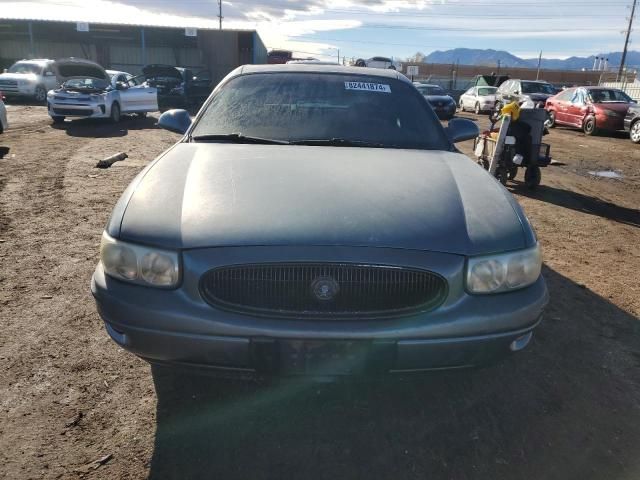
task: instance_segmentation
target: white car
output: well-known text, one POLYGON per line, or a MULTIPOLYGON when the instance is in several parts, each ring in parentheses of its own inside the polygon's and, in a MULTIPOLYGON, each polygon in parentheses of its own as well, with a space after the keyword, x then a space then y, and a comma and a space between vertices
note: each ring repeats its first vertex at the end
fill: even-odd
POLYGON ((130 114, 134 113, 142 115, 158 110, 157 88, 143 84, 138 86, 131 78, 126 82, 114 81, 100 65, 86 60, 77 60, 72 64, 68 64, 59 67, 61 71, 68 79, 60 88, 49 92, 47 96, 48 112, 54 123, 62 123, 67 117, 76 118, 108 118, 115 123, 119 121, 122 114, 130 114))
POLYGON ((385 69, 391 69, 401 71, 403 66, 398 62, 390 58, 384 57, 380 57, 376 56, 368 59, 359 59, 355 62, 355 66, 362 67, 376 68, 385 69))
POLYGON ((459 99, 459 108, 463 111, 471 110, 478 114, 485 112, 492 111, 495 105, 496 99, 497 88, 490 86, 475 86, 466 91, 459 99))
POLYGON ((7 114, 5 105, 3 102, 2 96, 2 92, 0 92, 0 134, 4 132, 8 127, 7 114))
POLYGON ((58 87, 61 79, 57 73, 57 62, 49 59, 34 59, 30 60, 21 60, 13 64, 0 75, 0 89, 7 98, 16 97, 31 98, 35 99, 38 103, 44 103, 46 99, 47 91, 58 87))

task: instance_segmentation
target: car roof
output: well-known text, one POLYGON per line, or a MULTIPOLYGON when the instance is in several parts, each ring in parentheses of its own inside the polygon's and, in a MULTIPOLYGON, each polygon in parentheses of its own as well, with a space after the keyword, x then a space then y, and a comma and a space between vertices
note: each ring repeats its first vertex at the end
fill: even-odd
POLYGON ((23 59, 16 62, 14 63, 27 62, 29 63, 44 64, 53 62, 53 60, 47 59, 23 59))
POLYGON ((335 65, 303 64, 264 64, 262 65, 244 65, 238 73, 240 75, 258 73, 334 73, 348 75, 370 76, 384 78, 390 78, 397 79, 411 83, 409 79, 395 70, 389 69, 381 69, 362 67, 335 65))
POLYGON ((443 88, 439 85, 433 84, 429 84, 417 82, 413 82, 414 85, 417 86, 430 87, 434 87, 443 88))
POLYGON ((512 79, 510 80, 522 81, 532 83, 549 84, 549 82, 542 80, 535 80, 517 79, 512 79))

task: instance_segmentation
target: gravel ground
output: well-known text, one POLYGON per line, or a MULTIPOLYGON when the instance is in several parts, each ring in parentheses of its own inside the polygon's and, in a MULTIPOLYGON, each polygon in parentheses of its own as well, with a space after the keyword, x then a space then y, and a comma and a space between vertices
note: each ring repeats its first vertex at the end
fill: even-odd
POLYGON ((381 380, 328 383, 279 381, 256 383, 174 375, 150 367, 110 341, 95 310, 88 283, 96 263, 101 232, 116 199, 139 170, 178 138, 154 127, 155 118, 123 120, 120 125, 83 121, 52 127, 43 107, 10 105, 10 129, 0 137, 0 144, 12 149, 0 164, 0 477, 10 479, 43 478, 136 479, 140 478, 311 479, 359 478, 444 479, 640 479, 640 248, 640 148, 625 138, 587 137, 576 131, 555 128, 546 139, 560 165, 544 169, 541 189, 532 194, 516 182, 509 187, 530 217, 543 246, 551 301, 546 318, 529 349, 499 364, 481 369, 381 380), (130 158, 104 171, 93 167, 98 160, 124 150, 130 158), (620 180, 592 177, 588 171, 617 169, 624 177, 620 180))

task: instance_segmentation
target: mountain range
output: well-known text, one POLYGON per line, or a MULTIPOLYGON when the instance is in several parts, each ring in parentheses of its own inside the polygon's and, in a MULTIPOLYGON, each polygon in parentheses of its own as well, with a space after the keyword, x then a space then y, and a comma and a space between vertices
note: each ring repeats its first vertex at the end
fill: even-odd
MULTIPOLYGON (((427 55, 416 53, 415 60, 422 56, 424 62, 431 63, 451 64, 456 63, 467 65, 497 65, 499 61, 502 67, 513 67, 536 68, 538 63, 538 58, 521 58, 506 51, 487 49, 476 49, 459 48, 445 51, 435 51, 427 55)), ((542 57, 541 68, 546 69, 577 70, 585 69, 589 70, 593 68, 595 55, 585 57, 571 57, 564 59, 549 59, 542 57)), ((623 52, 611 52, 596 55, 610 59, 608 64, 610 68, 617 67, 620 63, 623 52)), ((640 51, 628 51, 626 63, 629 66, 640 66, 640 51)))

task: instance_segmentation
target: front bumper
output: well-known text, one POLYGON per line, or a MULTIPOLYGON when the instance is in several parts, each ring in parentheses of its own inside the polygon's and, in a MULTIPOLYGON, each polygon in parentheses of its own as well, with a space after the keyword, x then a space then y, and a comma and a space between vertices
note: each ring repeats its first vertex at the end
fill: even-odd
POLYGON ((57 101, 49 98, 47 102, 49 115, 52 117, 92 118, 108 118, 110 114, 105 104, 101 102, 87 101, 76 102, 70 101, 57 101))
POLYGON ((492 296, 472 296, 463 291, 464 256, 390 249, 302 248, 252 247, 245 249, 203 249, 183 253, 184 281, 177 290, 162 290, 123 283, 105 275, 100 265, 96 268, 91 286, 98 310, 112 339, 122 347, 152 362, 193 365, 253 372, 263 371, 296 374, 351 374, 365 371, 388 372, 412 371, 470 366, 483 363, 493 357, 508 353, 512 342, 533 330, 541 320, 548 298, 546 284, 542 278, 526 289, 492 296), (329 261, 365 262, 430 269, 444 276, 449 281, 449 294, 444 304, 434 311, 394 319, 329 321, 325 320, 257 318, 216 309, 203 301, 198 290, 198 280, 203 272, 218 265, 278 261, 329 261))

